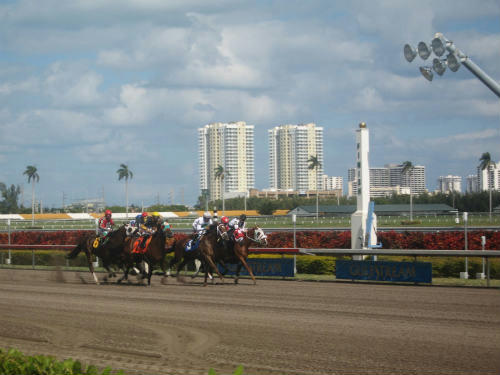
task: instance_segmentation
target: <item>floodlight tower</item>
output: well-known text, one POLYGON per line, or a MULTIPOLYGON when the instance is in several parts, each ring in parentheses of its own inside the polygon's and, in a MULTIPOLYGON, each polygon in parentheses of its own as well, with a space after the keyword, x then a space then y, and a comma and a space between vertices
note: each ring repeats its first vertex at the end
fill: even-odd
MULTIPOLYGON (((365 249, 376 246, 377 242, 376 231, 377 223, 375 214, 372 207, 370 211, 370 187, 369 164, 369 131, 365 123, 361 122, 356 132, 356 143, 357 161, 356 170, 357 192, 357 207, 356 212, 352 214, 351 221, 351 249, 365 249)), ((363 256, 352 256, 356 260, 362 260, 363 256)))
POLYGON ((424 42, 419 42, 416 49, 406 43, 403 50, 405 58, 408 62, 412 62, 417 54, 424 60, 427 60, 433 51, 437 57, 432 60, 432 66, 423 66, 419 68, 422 75, 429 81, 433 81, 433 69, 439 76, 443 75, 447 67, 452 71, 456 72, 462 64, 492 91, 500 98, 500 84, 490 77, 482 70, 464 53, 457 48, 452 41, 445 38, 442 33, 436 33, 429 46, 424 42), (448 54, 445 58, 441 58, 447 50, 448 54))

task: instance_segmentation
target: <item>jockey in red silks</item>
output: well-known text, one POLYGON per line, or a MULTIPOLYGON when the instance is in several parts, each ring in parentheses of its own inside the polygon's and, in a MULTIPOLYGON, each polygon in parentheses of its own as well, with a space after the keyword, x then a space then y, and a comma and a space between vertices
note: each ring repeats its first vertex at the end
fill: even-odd
POLYGON ((109 209, 105 211, 105 215, 99 219, 98 224, 98 233, 100 237, 106 237, 112 230, 114 225, 115 225, 113 220, 112 219, 112 213, 109 209))
POLYGON ((230 221, 228 225, 229 227, 229 234, 231 239, 231 233, 235 242, 240 240, 244 238, 244 235, 246 223, 245 222, 247 218, 245 214, 241 214, 239 218, 234 218, 230 221))

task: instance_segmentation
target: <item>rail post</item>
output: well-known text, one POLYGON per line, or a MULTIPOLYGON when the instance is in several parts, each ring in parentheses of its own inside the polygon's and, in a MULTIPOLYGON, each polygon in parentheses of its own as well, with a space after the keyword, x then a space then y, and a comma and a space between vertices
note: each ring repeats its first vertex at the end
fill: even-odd
MULTIPOLYGON (((484 280, 485 278, 485 259, 486 258, 482 257, 482 272, 480 273, 476 273, 476 279, 480 279, 484 280)), ((481 241, 482 251, 484 252, 485 250, 486 238, 485 236, 481 236, 481 241)))
MULTIPOLYGON (((468 241, 467 230, 468 214, 467 212, 463 212, 464 230, 464 250, 468 250, 468 241)), ((463 279, 468 279, 468 258, 466 255, 465 260, 465 270, 464 272, 460 272, 460 278, 463 279)))
MULTIPOLYGON (((297 248, 296 241, 296 214, 292 214, 293 228, 293 247, 296 248, 297 248)), ((294 255, 294 277, 297 273, 296 264, 296 255, 294 255)), ((284 258, 284 255, 283 256, 284 258)))
MULTIPOLYGON (((11 218, 7 219, 8 231, 8 244, 11 245, 11 218)), ((6 264, 11 265, 11 250, 9 246, 8 253, 8 259, 6 260, 6 264)))

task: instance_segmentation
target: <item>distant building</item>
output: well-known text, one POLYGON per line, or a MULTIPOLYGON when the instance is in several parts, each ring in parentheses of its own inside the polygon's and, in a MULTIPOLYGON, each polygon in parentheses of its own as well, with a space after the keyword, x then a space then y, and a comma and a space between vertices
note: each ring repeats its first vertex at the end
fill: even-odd
POLYGON ((490 189, 493 190, 500 190, 500 162, 496 163, 492 163, 488 168, 483 170, 479 167, 477 168, 478 184, 478 191, 485 191, 490 189))
MULTIPOLYGON (((389 197, 393 195, 404 194, 410 194, 410 181, 411 183, 411 190, 412 194, 420 194, 427 191, 425 181, 425 166, 414 166, 410 179, 410 174, 402 174, 403 165, 390 164, 383 167, 374 167, 369 169, 370 177, 370 197, 389 197)), ((356 168, 350 168, 348 171, 348 197, 357 196, 356 173, 356 168)))
POLYGON ((254 169, 254 125, 248 125, 242 121, 237 122, 225 123, 212 123, 198 129, 199 143, 199 157, 200 187, 202 191, 207 188, 210 200, 220 199, 222 197, 220 180, 216 178, 215 173, 216 168, 220 165, 224 168, 225 173, 224 184, 224 193, 240 193, 239 195, 246 194, 249 189, 254 187, 255 180, 254 169))
POLYGON ((302 125, 284 125, 275 127, 268 131, 269 141, 269 188, 275 190, 291 190, 298 191, 317 190, 321 189, 322 184, 323 166, 323 128, 317 126, 313 123, 302 125), (312 156, 317 157, 320 165, 317 171, 308 168, 309 164, 308 159, 312 156))
POLYGON ((474 193, 478 192, 478 176, 476 175, 470 175, 466 177, 466 193, 474 193))
POLYGON ((322 190, 340 190, 342 195, 343 189, 343 177, 337 176, 333 176, 323 175, 322 178, 322 184, 321 186, 322 190))
POLYGON ((456 192, 461 193, 462 191, 462 177, 460 176, 446 175, 448 176, 440 176, 438 179, 438 191, 442 193, 447 194, 452 192, 456 192))
POLYGON ((291 197, 298 196, 308 198, 316 197, 317 193, 320 199, 335 198, 340 198, 342 195, 342 189, 332 190, 308 190, 304 191, 290 190, 285 190, 265 189, 261 190, 255 189, 249 189, 249 195, 250 197, 278 199, 284 197, 291 197))

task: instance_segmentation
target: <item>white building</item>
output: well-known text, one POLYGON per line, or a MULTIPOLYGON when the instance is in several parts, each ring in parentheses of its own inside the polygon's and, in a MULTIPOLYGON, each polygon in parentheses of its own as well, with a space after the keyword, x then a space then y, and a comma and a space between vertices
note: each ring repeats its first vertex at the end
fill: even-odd
POLYGON ((277 190, 294 190, 298 191, 317 190, 321 189, 322 184, 323 166, 323 128, 311 123, 303 125, 286 125, 278 126, 268 131, 269 141, 269 152, 270 156, 269 165, 269 169, 270 189, 277 190), (309 162, 308 161, 311 156, 317 157, 321 165, 317 169, 309 169, 309 162))
POLYGON ((485 191, 490 189, 493 190, 500 190, 500 162, 496 163, 492 163, 488 168, 483 170, 478 167, 477 169, 478 191, 485 191))
POLYGON ((466 177, 466 193, 473 193, 478 192, 478 175, 470 175, 466 177))
MULTIPOLYGON (((386 197, 399 194, 410 194, 410 180, 411 182, 411 194, 420 194, 426 192, 425 173, 425 166, 414 166, 410 177, 410 173, 402 174, 403 166, 395 164, 390 164, 383 167, 375 167, 369 169, 370 177, 370 197, 386 197)), ((348 171, 348 196, 351 197, 357 195, 356 176, 356 169, 351 167, 348 171)))
POLYGON ((446 175, 448 176, 440 176, 438 179, 438 191, 442 193, 449 194, 447 193, 456 192, 461 193, 462 191, 462 177, 460 176, 446 175))
POLYGON ((343 193, 343 177, 339 176, 333 176, 323 175, 322 178, 322 183, 321 188, 328 191, 333 190, 340 190, 342 195, 343 193))
POLYGON ((225 123, 212 123, 198 129, 199 141, 199 157, 200 189, 208 189, 209 198, 213 200, 221 198, 221 184, 220 179, 216 179, 216 170, 219 165, 223 167, 225 176, 223 181, 224 193, 228 193, 228 195, 240 195, 247 194, 248 190, 254 187, 255 180, 254 167, 254 125, 248 125, 244 121, 225 123))

